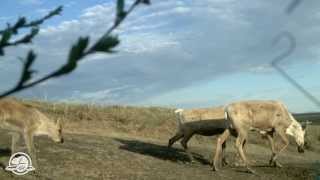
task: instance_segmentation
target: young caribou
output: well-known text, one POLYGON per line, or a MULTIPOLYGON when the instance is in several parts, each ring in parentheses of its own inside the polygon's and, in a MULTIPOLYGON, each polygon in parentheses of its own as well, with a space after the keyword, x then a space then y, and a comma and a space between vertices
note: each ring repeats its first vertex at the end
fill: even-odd
POLYGON ((55 122, 50 119, 45 115, 35 108, 29 105, 24 104, 16 100, 10 98, 0 99, 0 128, 9 131, 12 136, 11 151, 12 155, 16 150, 16 144, 19 140, 21 135, 23 136, 28 152, 31 157, 33 161, 34 166, 37 167, 37 160, 33 140, 34 136, 44 135, 48 136, 55 142, 63 143, 62 131, 62 127, 59 119, 55 122))
POLYGON ((218 170, 217 167, 221 154, 221 147, 222 145, 230 135, 230 130, 234 130, 237 132, 236 147, 239 153, 249 172, 254 173, 248 164, 248 162, 243 150, 243 145, 247 140, 249 130, 257 130, 261 132, 265 132, 269 140, 271 146, 272 154, 270 161, 270 165, 281 167, 281 166, 276 160, 280 153, 288 146, 289 142, 287 135, 293 136, 298 146, 298 152, 300 153, 304 152, 304 145, 305 127, 298 123, 287 109, 284 104, 278 101, 243 101, 241 102, 237 102, 230 104, 225 107, 225 112, 226 118, 229 123, 229 128, 225 130, 223 134, 218 138, 216 154, 214 160, 214 170, 218 170), (278 133, 285 145, 276 153, 275 146, 273 140, 273 133, 278 133))
MULTIPOLYGON (((190 152, 189 152, 187 144, 191 137, 196 134, 206 136, 211 136, 215 135, 222 134, 227 127, 226 122, 224 118, 224 111, 223 107, 217 107, 215 108, 205 108, 185 110, 181 109, 177 109, 175 112, 177 117, 178 125, 178 129, 176 133, 173 137, 169 139, 168 147, 170 147, 177 141, 182 138, 181 144, 188 156, 191 162, 194 162, 194 159, 190 152)), ((224 164, 228 164, 223 156, 222 161, 224 164)), ((223 143, 222 146, 223 150, 227 144, 223 143)))

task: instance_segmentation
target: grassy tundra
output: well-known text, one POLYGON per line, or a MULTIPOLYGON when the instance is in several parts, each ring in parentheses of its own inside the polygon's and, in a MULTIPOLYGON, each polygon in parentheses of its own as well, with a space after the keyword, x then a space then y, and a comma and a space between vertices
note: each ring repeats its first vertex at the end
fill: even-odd
MULTIPOLYGON (((171 148, 167 148, 168 139, 176 133, 177 123, 174 109, 158 107, 103 106, 98 106, 83 104, 52 103, 33 101, 23 101, 37 108, 43 113, 54 119, 61 118, 63 125, 64 144, 57 144, 45 137, 36 137, 35 144, 38 157, 38 165, 41 166, 41 179, 65 179, 213 179, 256 179, 256 176, 242 172, 231 163, 228 168, 224 168, 219 172, 212 172, 209 161, 212 157, 212 152, 215 148, 216 137, 195 136, 190 141, 190 151, 196 159, 196 164, 190 164, 188 156, 179 144, 175 145, 171 148)), ((307 149, 303 155, 296 152, 295 146, 289 145, 283 156, 279 157, 284 166, 283 168, 272 168, 267 166, 268 158, 265 154, 270 152, 268 142, 256 135, 251 136, 248 145, 248 153, 256 162, 256 170, 260 175, 262 179, 313 179, 320 174, 320 125, 310 125, 307 130, 307 149)), ((4 131, 0 131, 0 162, 6 166, 10 155, 10 136, 4 131)), ((234 163, 237 159, 233 139, 227 142, 226 155, 229 161, 234 163)), ((14 176, 2 170, 0 170, 0 179, 35 179, 32 173, 22 177, 14 176)), ((276 141, 280 142, 279 137, 275 137, 276 141)), ((299 116, 295 115, 298 120, 299 116)))

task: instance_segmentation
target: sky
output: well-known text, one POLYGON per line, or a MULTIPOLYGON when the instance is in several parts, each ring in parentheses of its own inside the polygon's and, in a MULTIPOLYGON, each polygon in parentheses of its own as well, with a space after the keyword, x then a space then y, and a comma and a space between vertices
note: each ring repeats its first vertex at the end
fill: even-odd
MULTIPOLYGON (((320 99, 320 85, 318 79, 320 72, 320 1, 316 0, 303 1, 290 15, 284 11, 292 0, 200 0, 152 0, 151 6, 139 6, 114 33, 122 40, 115 54, 95 54, 84 59, 72 74, 45 82, 15 95, 21 97, 58 101, 147 106, 158 106, 188 108, 216 106, 236 101, 254 99, 271 99, 283 101, 292 112, 308 112, 319 111, 319 107, 310 102, 305 96, 282 77, 270 64, 275 57, 286 51, 290 44, 284 39, 272 47, 271 43, 278 34, 285 31, 290 32, 295 38, 297 45, 295 52, 278 64, 311 94, 320 99)), ((64 5, 62 14, 47 21, 41 27, 41 31, 32 44, 6 49, 6 57, 0 57, 0 79, 2 83, 0 90, 3 91, 13 86, 17 80, 22 66, 17 57, 24 57, 27 51, 32 48, 38 55, 34 68, 38 70, 35 78, 54 70, 65 62, 69 49, 79 36, 89 35, 93 42, 108 29, 114 21, 115 7, 114 0, 11 0, 3 0, 1 4, 0 27, 4 28, 7 22, 14 23, 19 16, 26 16, 29 20, 41 17, 59 5, 64 5)), ((134 1, 126 1, 126 8, 134 1)))

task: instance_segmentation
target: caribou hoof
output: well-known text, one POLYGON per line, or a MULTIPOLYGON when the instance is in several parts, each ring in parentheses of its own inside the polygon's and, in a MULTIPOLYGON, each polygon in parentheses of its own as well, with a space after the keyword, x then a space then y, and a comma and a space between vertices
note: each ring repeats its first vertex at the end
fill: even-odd
POLYGON ((275 161, 272 159, 269 160, 269 165, 271 166, 275 166, 275 161))
POLYGON ((282 168, 283 166, 278 162, 274 160, 270 160, 269 163, 270 166, 275 167, 282 168))
POLYGON ((243 162, 238 162, 240 161, 234 163, 235 168, 236 167, 242 167, 247 165, 243 162))
POLYGON ((186 163, 191 164, 196 164, 196 161, 192 159, 193 160, 191 160, 188 162, 186 163))
POLYGON ((282 168, 282 166, 279 162, 275 161, 275 167, 282 168))
POLYGON ((229 164, 227 160, 226 162, 225 158, 223 161, 222 159, 222 166, 227 166, 229 164))
POLYGON ((220 169, 215 166, 214 164, 212 167, 212 171, 220 171, 220 169))
POLYGON ((228 166, 229 163, 227 161, 223 161, 222 164, 222 166, 228 166))
POLYGON ((249 167, 247 167, 247 172, 253 174, 257 175, 257 174, 254 170, 249 167))
POLYGON ((212 166, 214 165, 213 161, 211 160, 210 159, 209 165, 212 166))

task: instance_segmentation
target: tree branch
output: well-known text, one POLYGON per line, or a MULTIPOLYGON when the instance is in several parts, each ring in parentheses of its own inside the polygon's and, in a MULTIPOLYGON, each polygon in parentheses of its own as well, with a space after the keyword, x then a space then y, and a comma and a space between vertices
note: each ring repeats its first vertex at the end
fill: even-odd
POLYGON ((0 30, 0 34, 2 34, 6 31, 8 30, 14 32, 12 33, 17 34, 19 29, 24 28, 28 28, 38 26, 42 24, 47 20, 54 16, 59 15, 60 15, 63 9, 63 6, 60 6, 55 9, 49 12, 48 14, 41 18, 37 20, 34 20, 28 23, 25 17, 20 17, 17 22, 16 22, 14 26, 11 27, 9 23, 8 26, 5 30, 0 30))
POLYGON ((0 56, 1 56, 5 55, 4 48, 11 46, 16 46, 22 44, 26 44, 31 43, 33 38, 37 35, 39 31, 39 27, 38 26, 42 24, 46 20, 56 15, 60 14, 62 10, 62 6, 59 6, 59 7, 51 11, 46 15, 44 17, 37 20, 32 21, 28 23, 25 17, 22 17, 18 19, 16 23, 12 26, 8 24, 6 29, 0 31, 1 38, 0 43, 0 56), (31 28, 30 32, 19 39, 12 42, 10 42, 10 40, 13 36, 18 34, 19 30, 24 28, 31 28))
MULTIPOLYGON (((63 65, 59 68, 48 74, 32 82, 27 83, 30 80, 34 70, 30 70, 33 62, 36 56, 31 50, 26 58, 20 80, 15 87, 1 94, 0 93, 0 98, 4 97, 25 89, 32 87, 45 81, 54 78, 64 75, 68 74, 75 70, 78 64, 77 63, 88 55, 98 52, 111 53, 115 51, 111 50, 118 45, 120 41, 118 40, 117 36, 111 36, 111 34, 123 21, 139 4, 150 4, 150 0, 137 0, 131 5, 127 11, 124 10, 124 0, 117 0, 117 12, 114 24, 90 47, 88 49, 87 47, 89 43, 89 37, 80 37, 77 42, 71 47, 68 58, 67 63, 63 65)), ((42 19, 44 20, 52 16, 53 12, 42 19)), ((41 21, 34 21, 37 23, 42 22, 41 21)))

